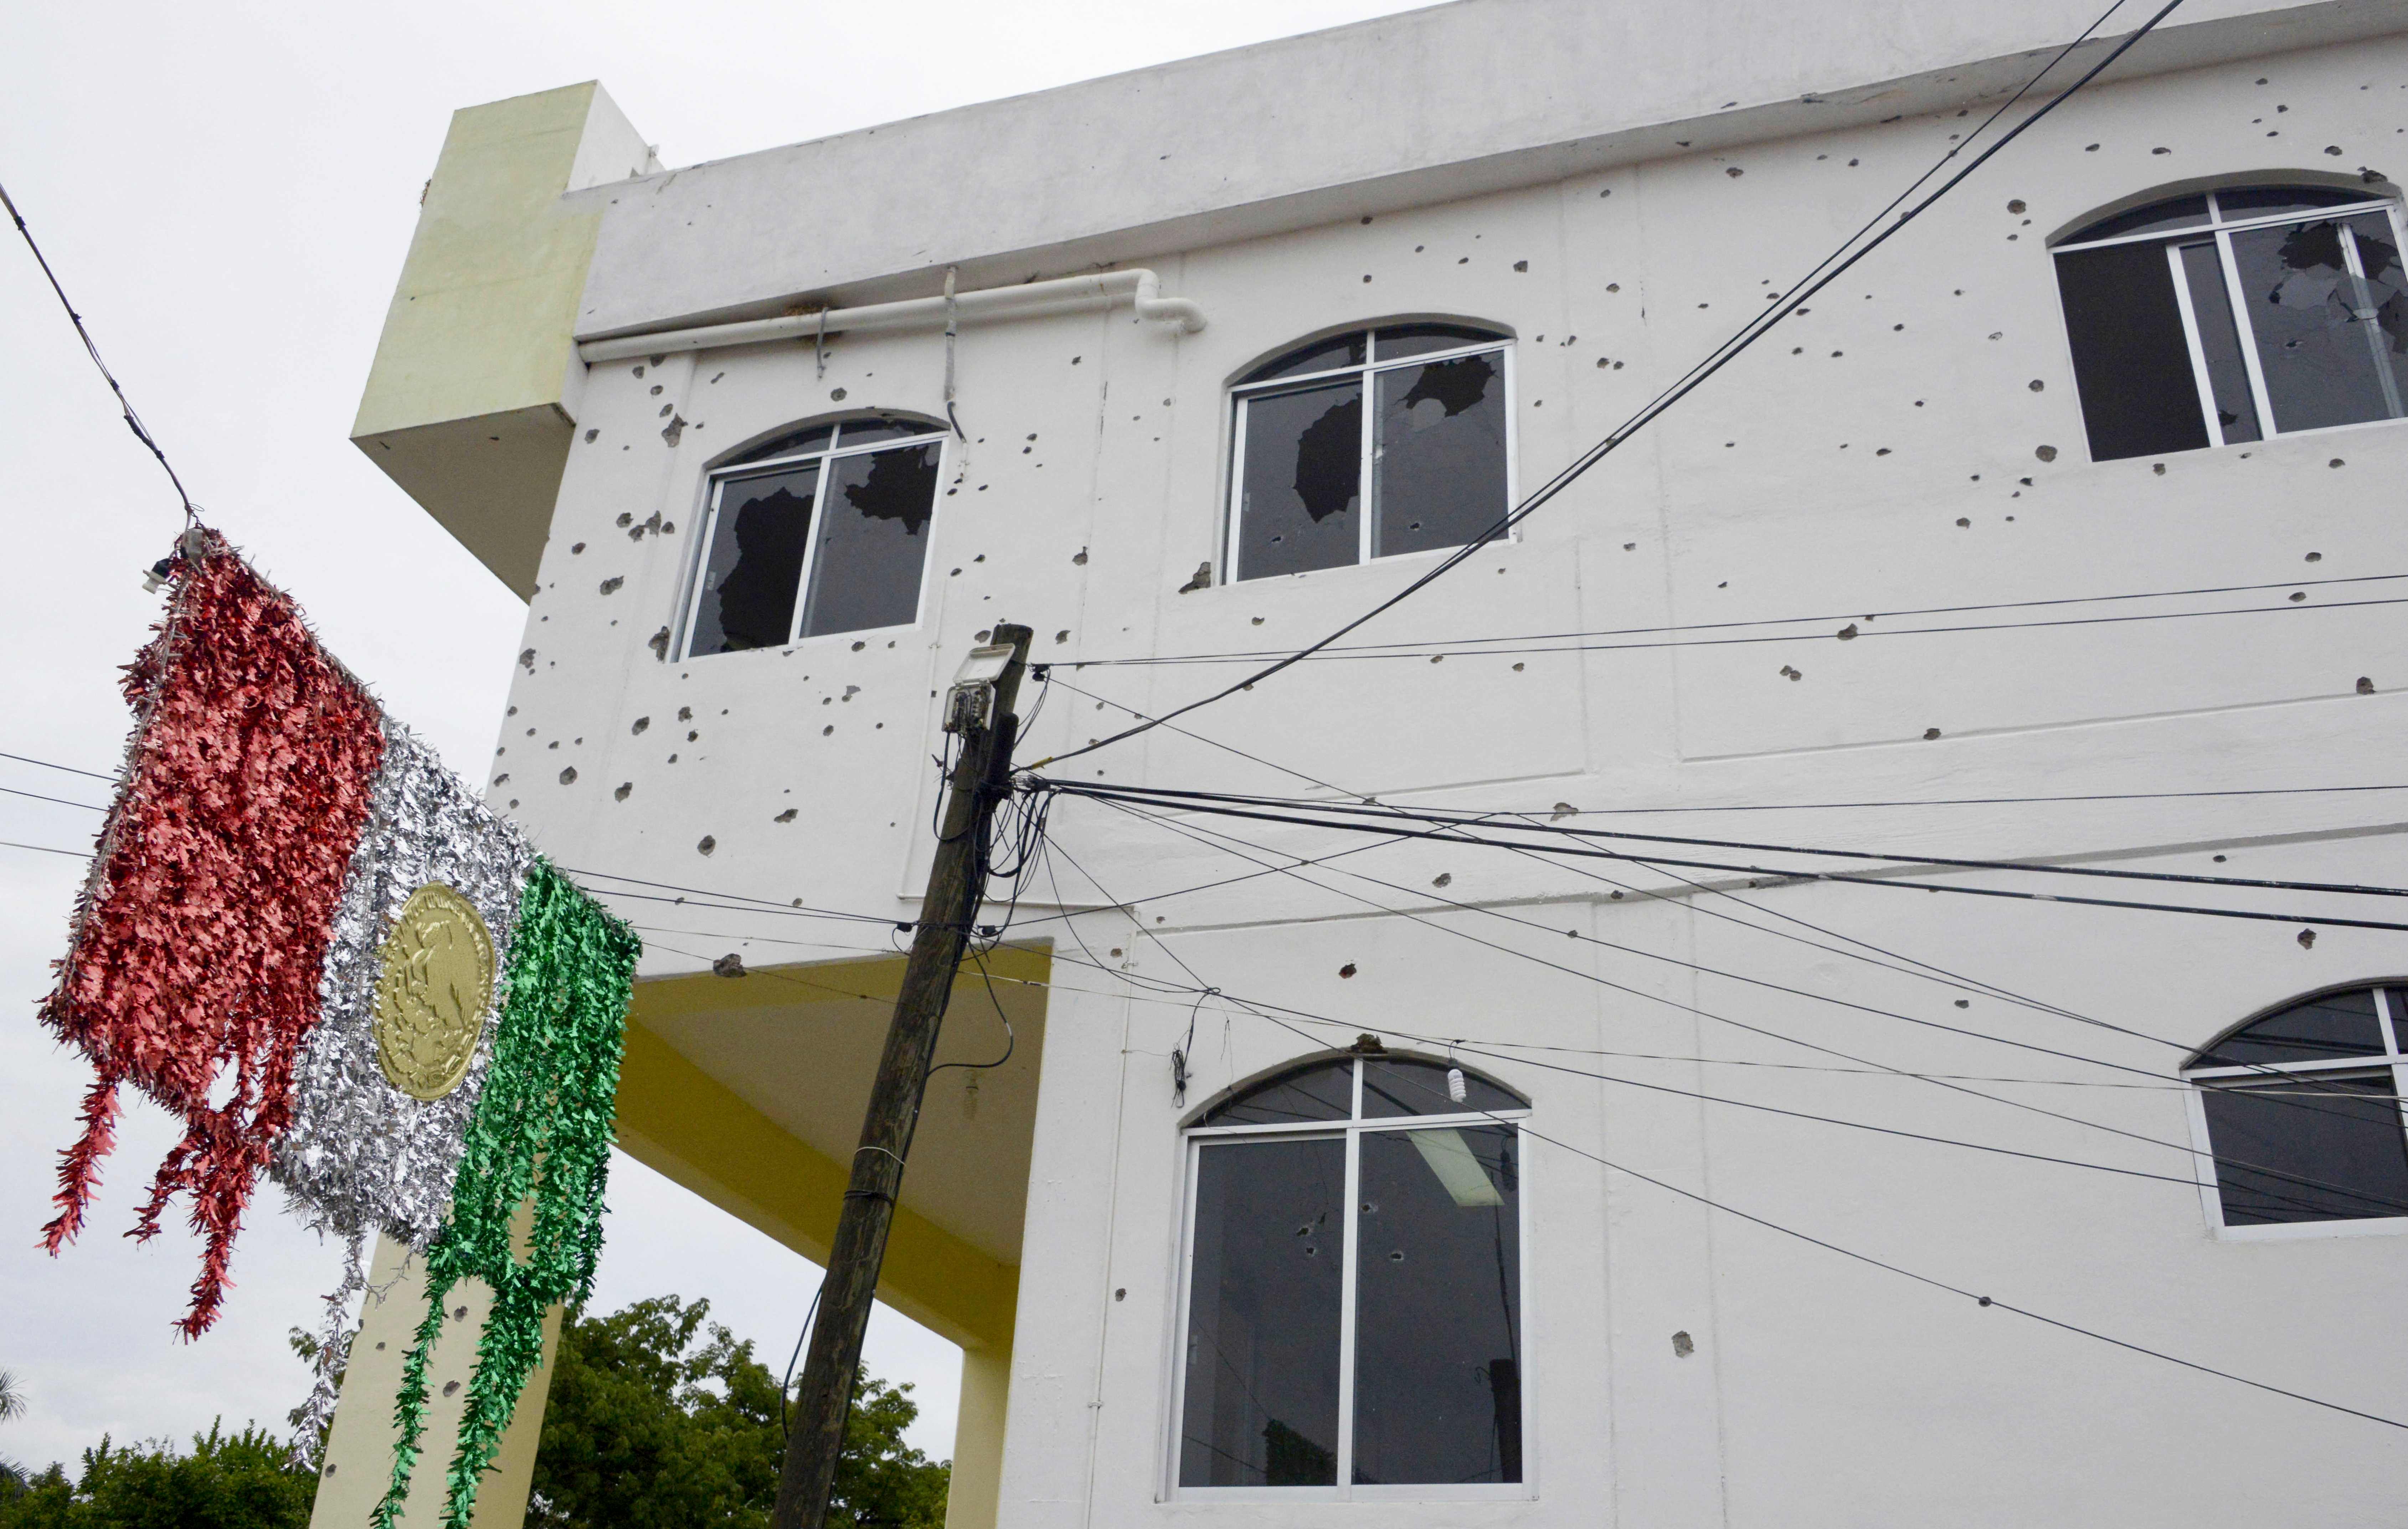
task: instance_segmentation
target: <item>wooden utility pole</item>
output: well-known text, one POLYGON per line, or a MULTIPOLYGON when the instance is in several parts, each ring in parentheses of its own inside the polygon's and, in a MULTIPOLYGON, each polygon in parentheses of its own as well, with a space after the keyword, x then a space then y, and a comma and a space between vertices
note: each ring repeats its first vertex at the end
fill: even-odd
POLYGON ((1007 792, 1017 718, 1011 713, 1032 636, 1027 626, 997 624, 990 646, 974 652, 947 701, 946 730, 960 738, 939 838, 918 923, 863 1126, 829 1258, 771 1520, 772 1529, 823 1529, 843 1440, 866 1331, 903 1173, 951 991, 984 893, 987 829, 996 805, 1007 792))

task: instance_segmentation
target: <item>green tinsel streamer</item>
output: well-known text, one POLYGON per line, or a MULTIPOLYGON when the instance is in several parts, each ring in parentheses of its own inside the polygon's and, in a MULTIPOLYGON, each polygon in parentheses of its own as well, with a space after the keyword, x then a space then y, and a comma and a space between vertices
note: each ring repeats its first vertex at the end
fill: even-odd
POLYGON ((581 1304, 590 1293, 601 1244, 601 1218, 624 1026, 639 940, 539 856, 523 893, 494 1052, 461 1160, 451 1217, 427 1253, 429 1306, 405 1365, 394 1414, 398 1435, 390 1486, 373 1517, 374 1529, 394 1529, 422 1450, 428 1358, 443 1326, 446 1302, 460 1279, 479 1278, 494 1291, 494 1304, 481 1329, 466 1408, 447 1478, 445 1529, 467 1529, 480 1476, 488 1468, 522 1391, 540 1361, 544 1315, 550 1306, 581 1304), (512 1220, 532 1195, 533 1231, 523 1261, 513 1250, 512 1220))

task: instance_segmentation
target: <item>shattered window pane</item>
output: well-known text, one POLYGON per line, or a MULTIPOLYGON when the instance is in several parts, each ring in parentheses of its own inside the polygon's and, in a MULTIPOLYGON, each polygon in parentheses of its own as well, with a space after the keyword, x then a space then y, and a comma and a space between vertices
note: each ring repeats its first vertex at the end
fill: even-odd
POLYGON ((1289 352, 1245 376, 1240 385, 1362 364, 1366 360, 1366 334, 1358 331, 1316 342, 1289 352))
POLYGON ((1318 1139, 1214 1143, 1199 1150, 1197 1162, 1179 1482, 1182 1487, 1336 1485, 1347 1147, 1341 1136, 1318 1139))
POLYGON ((688 652, 705 654, 782 645, 790 640, 820 465, 814 462, 788 471, 727 480, 722 486, 688 652))
POLYGON ((1382 556, 1466 545, 1492 527, 1506 511, 1506 417, 1500 353, 1487 352, 1377 373, 1379 411, 1375 442, 1373 556, 1382 556))
POLYGON ((1366 1133, 1361 1139, 1353 1480, 1362 1484, 1511 1483, 1523 1479, 1516 1133, 1509 1125, 1366 1133))
POLYGON ((910 624, 917 619, 925 549, 938 482, 940 442, 929 443, 835 459, 823 527, 819 530, 805 635, 813 636, 910 624))
POLYGON ((2297 431, 2401 416, 2400 390, 2391 361, 2401 319, 2400 264, 2386 220, 2379 215, 2241 231, 2229 236, 2276 429, 2297 431), (2371 280, 2350 272, 2348 243, 2356 233, 2371 280))
POLYGON ((2261 437, 2258 415, 2220 257, 2213 239, 2181 247, 2182 264, 2224 442, 2229 443, 2256 441, 2261 437))
POLYGON ((1382 363, 1498 339, 1495 333, 1467 326, 1436 323, 1388 326, 1375 331, 1372 358, 1382 363))
POLYGON ((2059 253, 2057 264, 2071 355, 2092 460, 2101 461, 2203 448, 2209 445, 2183 321, 2163 244, 2146 242, 2059 253))
POLYGON ((1360 560, 1359 506, 1362 473, 1362 383, 1359 377, 1282 393, 1254 396, 1245 402, 1244 457, 1240 471, 1237 575, 1241 580, 1349 564, 1360 560))

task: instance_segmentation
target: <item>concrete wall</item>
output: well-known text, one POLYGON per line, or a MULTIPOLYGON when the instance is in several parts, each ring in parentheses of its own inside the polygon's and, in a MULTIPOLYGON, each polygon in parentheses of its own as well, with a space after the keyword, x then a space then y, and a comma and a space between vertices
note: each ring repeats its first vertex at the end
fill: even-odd
MULTIPOLYGON (((1192 1009, 1072 961, 1217 986, 1361 1029, 1574 1049, 1482 1060, 1536 1102, 1529 1171, 1530 1496, 1519 1502, 1382 1505, 1390 1524, 2385 1522, 2392 1493, 2367 1461, 2387 1432, 1949 1298, 1603 1169, 1598 1156, 1967 1289, 2288 1388, 2399 1416, 2408 1350, 2386 1317, 2408 1261, 2398 1236, 2218 1241, 2192 1189, 1807 1122, 1599 1079, 1615 1077, 2184 1178, 2182 1091, 2070 1085, 2144 1080, 1931 1024, 2141 1067, 2165 1085, 2188 1048, 2287 993, 2408 969, 2386 936, 2294 927, 1832 886, 1660 901, 1512 856, 1423 843, 1186 896, 1167 894, 1249 868, 1178 836, 1073 801, 1054 817, 1065 902, 1095 907, 1055 948, 996 1522, 1007 1525, 1208 1521, 1317 1524, 1337 1509, 1166 1503, 1182 1166, 1165 1060, 1192 1009), (1854 960, 1852 937, 2160 1037, 2157 1045, 1854 960), (1854 1066, 1741 1023, 1914 1071, 2057 1081, 1968 1084, 2098 1123, 2079 1125, 1854 1066)), ((1516 453, 1528 484, 1607 430, 1932 161, 1968 123, 1954 103, 1893 121, 1732 145, 1154 256, 1167 288, 1211 315, 1194 337, 1094 312, 965 331, 922 622, 915 628, 670 664, 709 464, 781 425, 857 406, 942 413, 943 344, 935 335, 846 337, 819 374, 808 344, 599 365, 587 379, 494 774, 494 793, 564 863, 764 899, 910 918, 926 862, 937 696, 964 650, 999 619, 1029 622, 1050 662, 1298 645, 1395 592, 1426 559, 1182 593, 1199 563, 1220 564, 1229 379, 1300 336, 1398 315, 1463 315, 1516 335, 1516 453)), ((2044 236, 2092 211, 2197 177, 2398 172, 2408 45, 2393 37, 2151 75, 2086 93, 1524 529, 1363 633, 1364 640, 1620 629, 1884 610, 2400 572, 2396 493, 2408 437, 2391 423, 2163 459, 2088 463, 2044 236)), ((1307 664, 1192 720, 1210 738, 1382 800, 1529 810, 2170 791, 2391 780, 2408 642, 2379 609, 2286 613, 1936 636, 1307 664)), ((1660 817, 1665 831, 2181 869, 2395 881, 2400 812, 2380 795, 1660 817)), ((761 251, 829 226, 775 154, 711 167, 716 205, 755 209, 690 251, 608 196, 588 319, 663 320, 774 287, 761 251)), ((1296 778, 1163 730, 1064 766, 1083 778, 1296 793, 1296 778)), ((654 909, 644 919, 767 962, 858 946, 847 928, 714 909, 654 909)), ((1204 1009, 1196 1097, 1311 1046, 1274 1025, 1204 1009)), ((1223 669, 1092 667, 1061 679, 1146 712, 1198 695, 1223 669)), ((1126 721, 1058 685, 1022 750, 1040 758, 1126 721)), ((1267 825, 1203 824, 1307 856, 1345 846, 1267 825)), ((656 950, 648 975, 695 969, 656 950)))

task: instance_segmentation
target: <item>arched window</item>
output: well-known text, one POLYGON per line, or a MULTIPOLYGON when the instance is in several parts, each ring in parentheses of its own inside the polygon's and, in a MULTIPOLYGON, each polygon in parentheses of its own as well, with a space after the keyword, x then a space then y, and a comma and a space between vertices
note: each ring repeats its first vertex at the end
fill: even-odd
POLYGON ((805 637, 913 624, 918 614, 945 427, 935 421, 893 414, 871 414, 803 427, 754 445, 713 470, 681 653, 687 657, 786 645, 805 637))
POLYGON ((2083 228, 2057 243, 2054 252, 2091 457, 2100 461, 2258 440, 2266 436, 2403 416, 2403 379, 2408 379, 2408 278, 2403 278, 2398 209, 2388 198, 2330 186, 2255 186, 2195 193, 2126 211, 2083 228))
POLYGON ((1226 566, 1232 580, 1292 574, 1469 544, 1510 508, 1510 336, 1485 327, 1421 322, 1350 331, 1295 349, 1247 374, 1234 389, 1235 431, 1226 566))
POLYGON ((1508 1088, 1444 1063, 1381 1053, 1322 1059, 1264 1081, 1213 1106, 1190 1133, 1186 1279, 1175 1482, 1181 1493, 1342 1497, 1523 1494, 1520 1119, 1528 1103, 1508 1088))
POLYGON ((2196 1119, 2214 1157, 2215 1206, 2226 1228, 2408 1217, 2408 1126, 2403 1126, 2401 1080, 2408 1075, 2408 985, 2358 986, 2320 993, 2244 1024, 2190 1058, 2184 1074, 2195 1085, 2196 1119))

